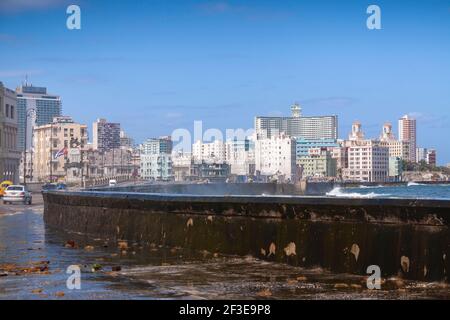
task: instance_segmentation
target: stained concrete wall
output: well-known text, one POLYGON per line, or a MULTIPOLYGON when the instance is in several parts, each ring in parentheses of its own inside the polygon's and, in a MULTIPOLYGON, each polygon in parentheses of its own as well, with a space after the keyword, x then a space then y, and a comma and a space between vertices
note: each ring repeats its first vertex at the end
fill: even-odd
POLYGON ((368 265, 380 265, 383 276, 400 275, 406 278, 430 281, 448 280, 450 244, 449 230, 450 202, 434 200, 364 199, 351 199, 308 197, 203 196, 169 195, 155 195, 114 192, 97 192, 59 193, 44 193, 45 212, 44 217, 47 226, 83 233, 96 238, 103 238, 111 241, 126 240, 145 244, 154 244, 235 255, 250 255, 266 260, 289 263, 296 266, 309 267, 321 266, 335 272, 365 274, 368 265))

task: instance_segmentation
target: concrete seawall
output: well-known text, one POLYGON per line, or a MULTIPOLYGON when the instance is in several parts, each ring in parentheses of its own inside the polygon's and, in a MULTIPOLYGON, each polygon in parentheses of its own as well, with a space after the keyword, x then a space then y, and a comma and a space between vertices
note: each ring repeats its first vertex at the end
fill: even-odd
POLYGON ((436 200, 356 199, 316 197, 250 196, 217 196, 171 195, 116 192, 58 192, 44 194, 45 207, 44 218, 48 226, 81 233, 97 238, 103 238, 111 241, 126 240, 147 245, 155 244, 171 247, 183 247, 191 250, 234 255, 250 255, 267 260, 288 263, 296 266, 309 267, 319 266, 337 273, 342 272, 364 274, 369 265, 379 265, 384 276, 400 275, 405 278, 429 281, 448 281, 450 245, 449 227, 450 217, 450 201, 436 200))
POLYGON ((331 182, 322 182, 308 183, 303 181, 297 184, 258 183, 221 183, 199 184, 174 183, 160 184, 153 184, 118 187, 90 188, 89 191, 133 192, 167 194, 182 194, 205 195, 263 195, 322 195, 332 190, 335 185, 331 182))

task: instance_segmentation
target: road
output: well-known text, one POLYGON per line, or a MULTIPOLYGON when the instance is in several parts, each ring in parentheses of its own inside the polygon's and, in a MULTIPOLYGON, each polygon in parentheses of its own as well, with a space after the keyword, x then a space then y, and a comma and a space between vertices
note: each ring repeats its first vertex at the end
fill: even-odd
POLYGON ((43 198, 41 193, 35 192, 37 193, 32 193, 32 205, 25 205, 21 203, 5 204, 4 205, 2 200, 0 200, 0 215, 5 214, 12 214, 31 210, 38 213, 42 213, 43 211, 43 198))

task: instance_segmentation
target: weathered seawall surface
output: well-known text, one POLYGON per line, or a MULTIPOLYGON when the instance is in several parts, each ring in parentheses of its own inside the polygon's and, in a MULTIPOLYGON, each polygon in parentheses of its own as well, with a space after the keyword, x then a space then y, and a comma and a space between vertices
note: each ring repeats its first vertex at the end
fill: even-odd
POLYGON ((215 253, 238 255, 250 255, 263 259, 305 267, 322 267, 337 273, 343 272, 365 274, 368 266, 379 265, 383 276, 400 275, 405 278, 429 281, 448 281, 450 245, 449 225, 450 219, 450 201, 440 200, 356 199, 315 197, 257 196, 232 196, 172 195, 123 192, 90 191, 86 192, 56 192, 44 194, 45 209, 44 216, 46 225, 69 231, 78 232, 97 238, 103 238, 111 241, 126 240, 134 242, 184 248, 215 253))

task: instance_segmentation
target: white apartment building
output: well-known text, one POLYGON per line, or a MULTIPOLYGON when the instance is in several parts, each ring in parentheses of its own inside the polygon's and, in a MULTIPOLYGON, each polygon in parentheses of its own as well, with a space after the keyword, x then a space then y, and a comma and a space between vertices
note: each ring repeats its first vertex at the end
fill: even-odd
POLYGON ((172 149, 173 143, 170 136, 164 136, 164 137, 148 139, 141 145, 140 168, 141 174, 141 178, 149 180, 164 181, 173 181, 173 172, 172 149))
POLYGON ((141 173, 141 178, 146 180, 165 181, 169 181, 173 180, 173 169, 172 158, 170 154, 162 153, 157 154, 141 154, 140 159, 141 163, 140 167, 141 173))
POLYGON ((184 181, 188 180, 191 175, 192 159, 192 154, 190 153, 185 153, 181 151, 180 151, 176 153, 174 151, 172 154, 173 170, 174 180, 177 181, 184 181))
POLYGON ((192 155, 195 162, 199 163, 203 161, 207 163, 226 163, 226 145, 223 141, 216 140, 213 142, 205 143, 201 141, 195 142, 192 146, 192 155))
POLYGON ((255 167, 255 141, 248 139, 242 140, 231 140, 226 142, 226 161, 230 166, 230 173, 234 175, 243 175, 247 176, 254 175, 255 167))
POLYGON ((271 137, 270 139, 264 139, 256 140, 255 145, 255 170, 264 176, 284 176, 285 180, 296 181, 297 179, 296 150, 296 144, 295 139, 281 133, 280 135, 271 137))

